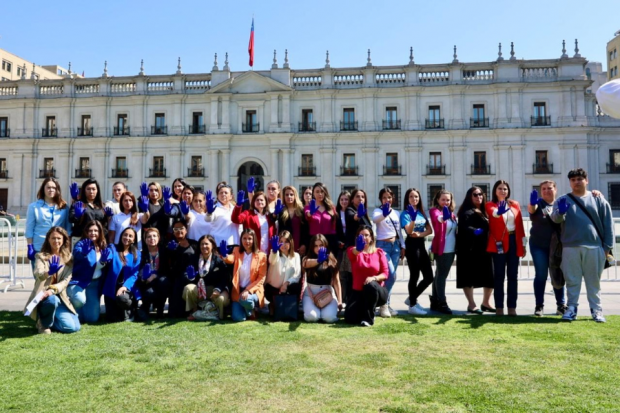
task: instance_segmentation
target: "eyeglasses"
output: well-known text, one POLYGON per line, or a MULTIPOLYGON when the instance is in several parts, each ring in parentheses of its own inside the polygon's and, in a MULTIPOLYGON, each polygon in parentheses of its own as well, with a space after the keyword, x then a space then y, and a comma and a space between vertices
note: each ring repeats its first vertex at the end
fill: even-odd
POLYGON ((179 227, 181 228, 173 228, 173 232, 175 232, 175 233, 184 231, 186 229, 183 227, 179 227))
POLYGON ((483 193, 473 193, 472 195, 476 197, 483 197, 483 193))

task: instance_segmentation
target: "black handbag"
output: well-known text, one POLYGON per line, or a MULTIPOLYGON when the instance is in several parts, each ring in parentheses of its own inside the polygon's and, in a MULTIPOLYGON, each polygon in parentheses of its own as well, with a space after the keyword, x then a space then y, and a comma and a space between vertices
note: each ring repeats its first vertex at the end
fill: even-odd
POLYGON ((604 269, 608 269, 611 265, 608 259, 607 260, 607 255, 612 255, 610 251, 606 251, 603 237, 601 232, 590 214, 582 203, 576 198, 571 194, 567 194, 575 203, 586 215, 590 220, 596 231, 598 236, 601 241, 602 247, 605 254, 604 269))
POLYGON ((298 297, 295 295, 279 294, 274 296, 274 321, 298 321, 298 297))

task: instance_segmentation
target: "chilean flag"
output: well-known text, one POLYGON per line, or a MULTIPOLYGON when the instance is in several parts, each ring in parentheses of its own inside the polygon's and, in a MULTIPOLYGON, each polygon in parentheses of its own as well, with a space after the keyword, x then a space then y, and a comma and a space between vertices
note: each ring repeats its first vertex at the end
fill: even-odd
POLYGON ((253 67, 254 59, 254 19, 253 17, 252 22, 251 30, 248 48, 249 58, 249 63, 250 67, 253 67))

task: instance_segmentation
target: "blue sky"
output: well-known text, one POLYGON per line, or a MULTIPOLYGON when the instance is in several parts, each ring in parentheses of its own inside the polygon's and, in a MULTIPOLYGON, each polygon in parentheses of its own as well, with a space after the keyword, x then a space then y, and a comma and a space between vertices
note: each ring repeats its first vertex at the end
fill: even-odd
POLYGON ((602 62, 606 70, 605 45, 620 28, 618 0, 604 0, 593 2, 566 0, 524 1, 413 1, 364 1, 316 0, 312 2, 239 0, 234 2, 215 1, 111 0, 104 2, 67 0, 38 6, 38 0, 27 2, 3 1, 0 28, 0 47, 38 64, 58 64, 65 67, 71 60, 73 70, 89 77, 101 75, 105 59, 111 76, 133 75, 139 72, 141 58, 145 59, 145 74, 170 74, 176 72, 177 58, 181 56, 184 73, 210 72, 216 51, 222 68, 225 52, 229 53, 231 70, 249 69, 247 49, 252 14, 255 18, 255 70, 270 69, 275 48, 278 52, 278 63, 283 64, 284 49, 288 49, 291 68, 319 68, 324 65, 325 51, 330 50, 331 67, 353 67, 366 65, 367 49, 371 48, 373 65, 398 65, 408 63, 409 47, 413 45, 416 64, 451 63, 454 45, 458 46, 458 59, 463 62, 496 60, 498 42, 503 44, 504 57, 508 56, 510 42, 514 41, 517 58, 558 58, 561 54, 561 41, 566 38, 568 53, 572 57, 575 37, 579 39, 580 53, 589 60, 602 62))

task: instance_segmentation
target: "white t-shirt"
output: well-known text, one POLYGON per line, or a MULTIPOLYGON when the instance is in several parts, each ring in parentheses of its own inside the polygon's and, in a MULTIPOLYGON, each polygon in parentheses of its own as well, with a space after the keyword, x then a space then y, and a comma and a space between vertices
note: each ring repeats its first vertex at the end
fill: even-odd
POLYGON ((128 227, 130 226, 136 231, 137 235, 136 243, 137 247, 141 250, 141 225, 142 227, 141 220, 144 213, 138 213, 138 221, 136 225, 130 225, 131 219, 131 214, 120 213, 113 216, 110 226, 109 230, 115 231, 115 235, 114 244, 118 244, 120 240, 121 233, 128 227))
POLYGON ((455 252, 456 236, 457 223, 450 219, 447 222, 446 226, 445 241, 443 253, 451 253, 455 252))
POLYGON ((191 209, 189 214, 188 233, 188 238, 197 241, 204 235, 210 234, 212 224, 205 221, 205 213, 199 213, 191 209))
POLYGON ((218 202, 215 211, 210 216, 209 214, 205 215, 205 220, 211 224, 210 234, 213 236, 218 246, 222 240, 226 240, 228 245, 240 245, 240 238, 241 226, 232 222, 231 218, 234 207, 232 204, 228 204, 228 207, 224 207, 221 203, 218 202))
POLYGON ((103 264, 100 263, 101 252, 97 252, 96 255, 97 261, 94 273, 92 278, 93 280, 97 279, 101 277, 102 273, 103 264))

